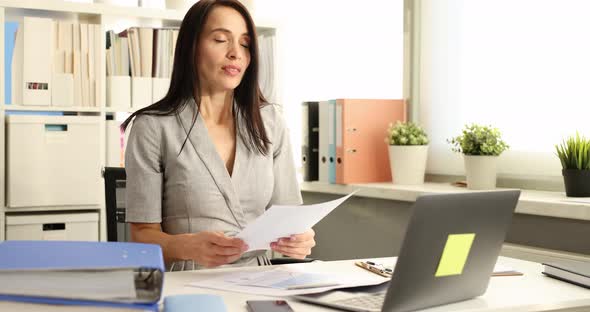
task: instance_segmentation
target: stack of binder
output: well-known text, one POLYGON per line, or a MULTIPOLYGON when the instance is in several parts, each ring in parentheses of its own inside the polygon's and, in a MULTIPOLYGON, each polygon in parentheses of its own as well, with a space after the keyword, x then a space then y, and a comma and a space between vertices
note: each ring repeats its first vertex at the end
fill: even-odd
POLYGON ((337 184, 370 183, 391 181, 391 170, 389 165, 388 148, 384 141, 388 125, 397 121, 405 122, 407 118, 407 107, 404 100, 388 99, 337 99, 328 101, 310 102, 302 103, 303 136, 302 153, 304 180, 337 184))
POLYGON ((6 241, 0 244, 0 301, 12 301, 41 304, 58 305, 114 307, 157 311, 163 284, 164 263, 161 249, 158 245, 130 243, 107 242, 22 241, 6 241))

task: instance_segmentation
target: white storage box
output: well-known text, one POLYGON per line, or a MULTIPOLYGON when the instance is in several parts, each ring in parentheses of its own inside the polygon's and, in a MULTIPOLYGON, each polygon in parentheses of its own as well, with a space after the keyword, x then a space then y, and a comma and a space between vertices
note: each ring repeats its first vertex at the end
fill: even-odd
POLYGON ((169 89, 171 79, 169 78, 152 78, 152 101, 153 103, 157 102, 163 98, 167 93, 169 89))
POLYGON ((99 216, 97 212, 89 212, 87 213, 79 213, 65 214, 61 213, 55 214, 30 214, 11 216, 6 216, 6 240, 65 240, 88 241, 99 241, 99 223, 98 225, 99 216))
POLYGON ((7 180, 6 199, 8 207, 58 206, 69 205, 98 205, 100 201, 101 180, 100 171, 99 138, 100 134, 99 125, 100 117, 82 116, 71 116, 11 115, 6 117, 6 127, 7 149, 6 168, 7 180))
POLYGON ((152 104, 152 77, 131 77, 131 106, 136 110, 146 107, 152 104))
POLYGON ((106 88, 107 93, 106 106, 111 107, 127 110, 131 108, 131 76, 107 76, 107 90, 106 88))

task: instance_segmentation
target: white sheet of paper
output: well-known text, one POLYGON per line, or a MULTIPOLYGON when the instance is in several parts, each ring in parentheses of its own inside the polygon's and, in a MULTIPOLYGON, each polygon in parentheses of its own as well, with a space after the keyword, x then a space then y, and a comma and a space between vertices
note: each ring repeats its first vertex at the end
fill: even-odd
POLYGON ((227 272, 211 278, 190 283, 186 286, 188 286, 237 292, 257 295, 276 296, 289 296, 316 293, 338 288, 361 286, 377 285, 388 281, 390 279, 373 274, 367 274, 363 272, 353 271, 349 274, 325 274, 321 272, 308 271, 294 266, 282 266, 279 268, 268 267, 270 269, 261 271, 227 272), (330 286, 299 289, 287 289, 288 286, 329 283, 339 284, 330 286))
POLYGON ((318 285, 335 284, 339 285, 344 281, 341 277, 334 274, 298 272, 290 270, 278 269, 268 271, 243 273, 234 275, 224 281, 236 285, 262 287, 278 289, 287 289, 294 286, 318 285))
POLYGON ((248 251, 264 249, 270 249, 270 243, 276 241, 282 237, 288 237, 291 235, 304 233, 328 214, 354 194, 356 190, 348 195, 335 200, 323 203, 310 205, 288 206, 273 205, 267 211, 245 227, 236 237, 241 238, 249 247, 248 251))

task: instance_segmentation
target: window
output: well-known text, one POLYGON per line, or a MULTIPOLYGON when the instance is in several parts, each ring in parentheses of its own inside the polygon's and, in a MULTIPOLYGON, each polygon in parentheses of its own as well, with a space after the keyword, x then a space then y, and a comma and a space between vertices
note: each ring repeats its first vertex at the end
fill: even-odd
POLYGON ((555 154, 555 146, 565 137, 579 132, 590 137, 590 18, 590 2, 582 0, 423 0, 421 4, 420 89, 419 122, 426 127, 431 139, 428 172, 436 174, 464 174, 462 157, 452 152, 446 139, 459 134, 464 124, 474 122, 498 127, 511 148, 499 158, 498 175, 506 177, 561 177, 561 165, 555 154))

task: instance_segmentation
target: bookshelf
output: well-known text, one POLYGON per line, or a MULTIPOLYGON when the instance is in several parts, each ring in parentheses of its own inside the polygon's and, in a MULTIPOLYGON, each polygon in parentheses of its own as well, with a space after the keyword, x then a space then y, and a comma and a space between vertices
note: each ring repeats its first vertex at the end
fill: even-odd
MULTIPOLYGON (((79 23, 100 24, 100 42, 106 42, 105 32, 112 29, 118 31, 132 26, 149 27, 179 27, 186 12, 177 10, 119 6, 96 3, 81 3, 58 0, 0 0, 0 75, 2 82, 0 86, 0 217, 0 241, 6 240, 6 217, 11 215, 52 213, 97 212, 99 216, 99 236, 102 241, 106 240, 106 221, 104 199, 104 190, 101 177, 101 189, 88 191, 98 192, 99 205, 81 205, 43 206, 12 208, 7 207, 6 188, 7 177, 5 165, 6 153, 5 116, 12 113, 41 114, 48 112, 59 112, 69 116, 92 116, 99 117, 99 130, 98 141, 101 167, 106 164, 106 123, 107 117, 120 113, 132 113, 136 108, 126 108, 106 107, 106 54, 104 49, 100 50, 99 56, 97 86, 99 95, 97 99, 97 107, 73 106, 69 107, 51 106, 35 106, 12 104, 6 106, 4 84, 5 21, 21 21, 24 16, 51 18, 55 20, 79 23)), ((277 23, 270 18, 260 17, 251 12, 255 17, 258 33, 276 38, 277 30, 277 23)), ((276 90, 277 99, 280 99, 280 91, 276 90)), ((100 169, 95 174, 100 178, 100 169)), ((276 89, 279 84, 275 83, 276 89)))
POLYGON ((68 107, 46 106, 45 107, 41 106, 16 105, 5 105, 5 111, 10 112, 14 111, 15 112, 21 111, 22 112, 80 112, 99 113, 102 109, 99 107, 84 107, 76 106, 68 107))

